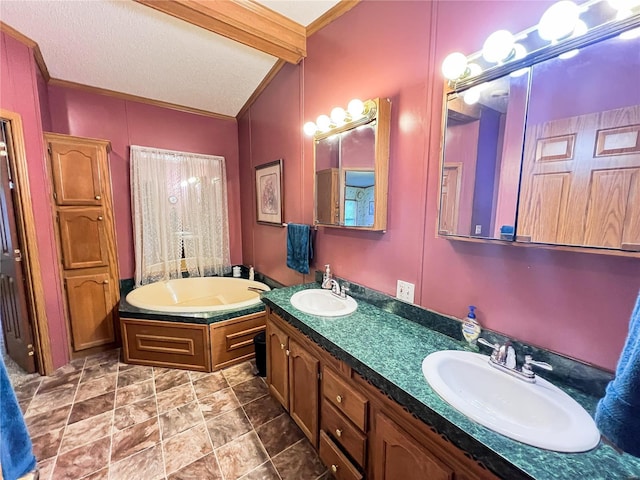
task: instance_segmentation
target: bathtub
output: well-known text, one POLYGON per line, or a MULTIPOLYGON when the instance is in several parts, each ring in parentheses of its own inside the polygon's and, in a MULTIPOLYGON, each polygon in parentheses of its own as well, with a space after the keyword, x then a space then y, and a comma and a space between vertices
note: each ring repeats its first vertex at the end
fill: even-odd
POLYGON ((207 312, 229 310, 253 306, 261 303, 259 291, 249 289, 251 287, 261 290, 271 290, 265 283, 238 278, 224 277, 199 277, 197 278, 187 278, 164 281, 146 285, 133 290, 126 297, 126 301, 133 306, 148 310, 172 313, 184 313, 207 312))

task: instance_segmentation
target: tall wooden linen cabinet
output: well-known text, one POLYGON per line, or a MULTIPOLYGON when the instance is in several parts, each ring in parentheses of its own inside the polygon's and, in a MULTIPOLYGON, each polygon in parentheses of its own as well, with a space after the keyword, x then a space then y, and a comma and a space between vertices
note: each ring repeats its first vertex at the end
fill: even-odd
POLYGON ((118 340, 119 276, 108 155, 110 143, 106 141, 48 133, 44 135, 49 160, 49 171, 52 184, 53 212, 65 302, 71 357, 77 357, 114 347, 118 340))

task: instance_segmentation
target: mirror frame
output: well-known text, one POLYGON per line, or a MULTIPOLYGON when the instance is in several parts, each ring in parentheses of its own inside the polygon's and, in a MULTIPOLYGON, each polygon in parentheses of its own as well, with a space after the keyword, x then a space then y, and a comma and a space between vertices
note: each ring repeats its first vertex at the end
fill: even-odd
POLYGON ((376 231, 385 232, 387 223, 388 176, 389 160, 390 130, 391 104, 390 100, 385 98, 376 98, 371 100, 376 105, 376 113, 363 121, 355 121, 348 124, 314 136, 314 225, 335 228, 343 228, 353 230, 376 231), (336 179, 338 183, 336 194, 340 203, 338 214, 339 222, 334 224, 318 222, 318 195, 316 163, 317 145, 319 141, 332 135, 345 132, 375 121, 375 137, 374 174, 375 178, 374 191, 374 217, 372 226, 347 226, 342 224, 344 217, 344 193, 340 190, 344 188, 344 175, 342 165, 338 166, 336 179))

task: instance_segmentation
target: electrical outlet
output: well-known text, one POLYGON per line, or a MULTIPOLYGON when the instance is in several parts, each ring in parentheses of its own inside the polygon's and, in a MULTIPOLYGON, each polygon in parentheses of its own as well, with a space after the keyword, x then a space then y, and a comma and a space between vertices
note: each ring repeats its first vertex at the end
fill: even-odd
POLYGON ((411 283, 399 280, 397 282, 397 290, 396 297, 400 300, 413 304, 414 300, 414 295, 415 285, 411 283))
POLYGON ((475 225, 475 235, 480 235, 482 232, 482 225, 475 225))

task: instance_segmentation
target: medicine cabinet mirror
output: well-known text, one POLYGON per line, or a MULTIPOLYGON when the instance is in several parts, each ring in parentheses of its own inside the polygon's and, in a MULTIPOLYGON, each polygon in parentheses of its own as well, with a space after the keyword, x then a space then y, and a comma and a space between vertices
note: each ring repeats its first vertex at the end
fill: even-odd
POLYGON ((390 117, 390 101, 386 99, 375 99, 365 102, 366 107, 371 109, 369 116, 361 122, 356 121, 323 133, 316 133, 314 139, 315 185, 315 223, 319 225, 376 231, 386 230, 387 206, 390 117))
POLYGON ((438 233, 443 236, 508 240, 517 242, 592 248, 602 253, 627 254, 640 251, 640 90, 639 85, 640 59, 640 36, 616 34, 584 45, 580 49, 519 68, 516 72, 448 94, 446 102, 438 233))

